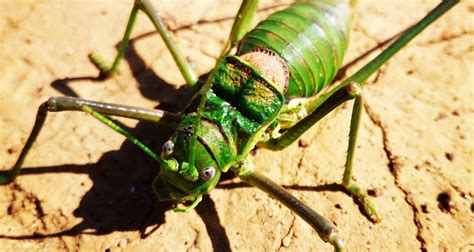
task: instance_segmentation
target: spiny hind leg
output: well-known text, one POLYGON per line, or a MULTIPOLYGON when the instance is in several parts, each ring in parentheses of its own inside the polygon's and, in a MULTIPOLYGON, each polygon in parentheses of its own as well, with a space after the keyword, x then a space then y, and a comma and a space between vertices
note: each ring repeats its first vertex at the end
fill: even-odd
MULTIPOLYGON (((360 190, 359 186, 352 181, 352 165, 358 131, 361 115, 363 98, 361 85, 357 83, 353 82, 345 87, 331 94, 327 97, 323 97, 319 99, 311 99, 305 100, 303 105, 294 107, 306 113, 307 110, 312 112, 294 124, 293 121, 298 120, 297 116, 293 118, 289 116, 281 118, 284 121, 288 122, 293 125, 286 129, 280 137, 271 139, 268 141, 258 145, 263 147, 275 150, 280 150, 285 148, 295 141, 308 129, 333 109, 349 99, 355 99, 353 112, 351 119, 351 124, 349 136, 349 144, 343 179, 343 185, 347 192, 357 199, 362 205, 367 215, 375 222, 381 221, 372 204, 368 200, 366 194, 360 190)), ((292 115, 295 111, 290 110, 288 115, 292 115)))
POLYGON ((315 211, 308 205, 291 194, 285 189, 264 175, 254 170, 250 161, 246 160, 231 168, 234 173, 241 179, 247 183, 265 192, 286 206, 292 211, 299 216, 312 227, 313 227, 318 234, 325 242, 329 242, 335 249, 335 251, 346 251, 344 243, 333 223, 315 211))

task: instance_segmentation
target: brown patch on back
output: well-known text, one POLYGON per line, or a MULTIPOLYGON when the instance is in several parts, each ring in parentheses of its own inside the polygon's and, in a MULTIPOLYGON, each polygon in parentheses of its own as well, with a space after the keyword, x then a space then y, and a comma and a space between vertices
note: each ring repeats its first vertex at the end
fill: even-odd
POLYGON ((243 59, 251 64, 265 77, 275 83, 284 94, 286 93, 288 85, 289 75, 288 68, 285 62, 279 56, 269 49, 263 48, 258 48, 247 52, 239 56, 243 59))

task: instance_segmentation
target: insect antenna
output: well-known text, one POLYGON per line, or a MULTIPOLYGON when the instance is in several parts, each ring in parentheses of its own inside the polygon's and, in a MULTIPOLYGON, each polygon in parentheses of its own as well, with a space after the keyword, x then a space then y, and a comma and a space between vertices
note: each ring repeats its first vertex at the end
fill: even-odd
POLYGON ((243 1, 241 6, 234 21, 228 40, 223 48, 214 68, 208 78, 206 82, 200 91, 201 95, 201 99, 196 113, 196 117, 193 123, 193 132, 188 147, 188 161, 191 166, 194 167, 195 155, 194 151, 197 140, 197 135, 199 131, 201 119, 207 99, 207 94, 211 88, 217 72, 224 59, 234 48, 248 30, 257 8, 259 1, 243 1))
POLYGON ((217 61, 214 69, 211 73, 205 84, 203 86, 200 91, 201 97, 199 105, 196 113, 196 117, 194 121, 192 126, 193 132, 189 142, 188 149, 188 163, 194 167, 195 158, 196 160, 194 149, 195 151, 195 147, 197 140, 197 136, 201 124, 201 120, 207 98, 207 94, 212 87, 212 82, 214 81, 216 73, 217 73, 218 67, 223 61, 225 55, 222 55, 217 61))

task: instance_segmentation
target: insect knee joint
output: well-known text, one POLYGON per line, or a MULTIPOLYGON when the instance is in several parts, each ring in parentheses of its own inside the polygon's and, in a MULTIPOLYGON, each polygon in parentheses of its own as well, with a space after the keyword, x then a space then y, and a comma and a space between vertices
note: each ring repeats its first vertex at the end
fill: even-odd
POLYGON ((362 88, 360 84, 355 82, 351 82, 346 86, 346 90, 349 95, 354 98, 358 97, 362 95, 362 88))

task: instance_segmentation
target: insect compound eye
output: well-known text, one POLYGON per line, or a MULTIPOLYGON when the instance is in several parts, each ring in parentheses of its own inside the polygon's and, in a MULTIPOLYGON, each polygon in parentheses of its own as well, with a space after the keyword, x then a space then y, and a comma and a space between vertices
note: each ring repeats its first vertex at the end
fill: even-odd
POLYGON ((164 155, 169 155, 173 153, 174 148, 174 144, 171 140, 167 140, 169 141, 165 142, 162 148, 162 152, 163 150, 164 155))
POLYGON ((215 175, 216 171, 214 167, 208 167, 206 168, 201 171, 201 175, 202 179, 206 181, 212 179, 215 175))

